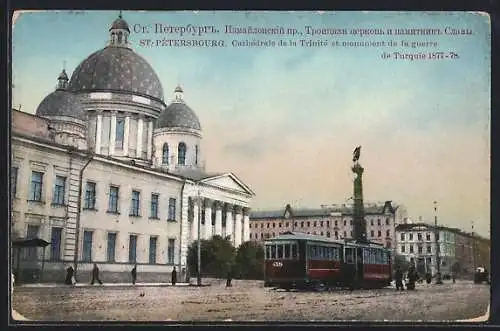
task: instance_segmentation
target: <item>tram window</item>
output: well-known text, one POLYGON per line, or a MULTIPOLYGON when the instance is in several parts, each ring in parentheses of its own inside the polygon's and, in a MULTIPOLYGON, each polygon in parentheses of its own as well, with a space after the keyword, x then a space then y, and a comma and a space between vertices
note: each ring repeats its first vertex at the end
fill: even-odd
POLYGON ((293 244, 292 245, 291 250, 292 256, 291 254, 292 259, 297 259, 297 245, 293 244))
POLYGON ((346 262, 349 263, 354 263, 354 250, 351 248, 347 248, 345 252, 346 256, 346 262))
POLYGON ((266 259, 271 259, 271 247, 270 245, 266 245, 266 259))
POLYGON ((277 246, 277 258, 279 259, 283 259, 283 244, 282 246, 281 244, 277 246))
POLYGON ((272 245, 271 248, 271 259, 276 259, 276 245, 272 245))
POLYGON ((284 257, 285 259, 289 259, 291 257, 290 254, 290 244, 285 244, 284 247, 284 257))

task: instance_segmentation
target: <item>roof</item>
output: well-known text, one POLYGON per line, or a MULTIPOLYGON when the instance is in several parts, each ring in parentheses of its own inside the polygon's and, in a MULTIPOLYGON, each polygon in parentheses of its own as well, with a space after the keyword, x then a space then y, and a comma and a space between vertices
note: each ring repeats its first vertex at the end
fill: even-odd
POLYGON ((189 168, 185 167, 187 168, 181 168, 171 171, 170 172, 170 173, 195 181, 199 181, 204 179, 223 175, 223 173, 209 173, 199 168, 189 168))
MULTIPOLYGON (((399 224, 395 227, 396 231, 410 231, 414 228, 421 227, 425 227, 433 231, 436 229, 436 227, 432 224, 421 222, 417 222, 419 223, 407 223, 399 224)), ((437 229, 454 233, 460 235, 470 237, 474 236, 475 238, 483 240, 488 240, 490 239, 484 238, 476 234, 469 233, 461 229, 438 225, 437 229)))
POLYGON ((109 30, 111 31, 113 29, 122 29, 127 31, 130 32, 128 23, 120 16, 120 17, 113 22, 109 30))
MULTIPOLYGON (((335 239, 331 237, 326 237, 317 235, 307 234, 300 232, 296 232, 288 231, 278 236, 273 238, 269 238, 265 240, 267 242, 272 241, 299 240, 303 240, 321 242, 325 242, 341 244, 350 243, 356 243, 356 241, 347 239, 343 240, 335 239)), ((375 246, 379 246, 383 247, 383 245, 378 243, 372 242, 368 242, 366 243, 359 243, 360 245, 375 246)))
POLYGON ((156 99, 163 100, 163 89, 160 80, 154 70, 146 60, 129 48, 125 47, 117 47, 110 45, 91 54, 79 64, 72 74, 70 82, 70 89, 75 92, 82 91, 115 91, 148 96, 156 99))
POLYGON ((87 119, 87 114, 85 110, 79 100, 75 94, 69 91, 62 89, 58 89, 45 97, 42 101, 37 108, 36 113, 38 116, 45 117, 61 116, 74 118, 79 120, 86 121, 87 119))
MULTIPOLYGON (((353 215, 353 207, 342 205, 338 207, 312 208, 292 209, 290 208, 291 217, 299 218, 314 217, 325 217, 330 216, 331 213, 340 213, 343 215, 353 215)), ((253 219, 272 219, 283 218, 288 206, 278 210, 270 210, 252 211, 250 218, 253 219)), ((365 214, 371 215, 384 214, 386 208, 389 208, 389 212, 393 213, 397 209, 392 206, 391 201, 387 201, 382 205, 378 205, 374 206, 370 204, 365 204, 365 209, 364 207, 365 214)))
POLYGON ((161 128, 178 127, 199 130, 201 131, 201 125, 197 116, 195 112, 184 102, 177 101, 170 104, 161 112, 159 116, 155 122, 155 128, 161 128))

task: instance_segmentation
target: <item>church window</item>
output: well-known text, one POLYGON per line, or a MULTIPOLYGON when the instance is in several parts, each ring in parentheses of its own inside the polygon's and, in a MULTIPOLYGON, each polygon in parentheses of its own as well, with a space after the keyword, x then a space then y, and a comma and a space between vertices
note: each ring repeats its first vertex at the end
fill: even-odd
POLYGON ((123 149, 124 133, 124 128, 125 120, 123 119, 117 119, 116 124, 116 134, 115 147, 118 148, 123 149))
POLYGON ((198 165, 198 158, 199 150, 198 145, 195 145, 195 164, 198 165))
POLYGON ((118 43, 121 43, 122 41, 123 34, 124 33, 120 32, 118 34, 118 43))
POLYGON ((182 142, 178 144, 178 164, 181 165, 185 165, 186 153, 186 144, 182 142))
POLYGON ((169 162, 169 148, 168 143, 164 143, 163 147, 162 162, 164 164, 168 164, 169 162))

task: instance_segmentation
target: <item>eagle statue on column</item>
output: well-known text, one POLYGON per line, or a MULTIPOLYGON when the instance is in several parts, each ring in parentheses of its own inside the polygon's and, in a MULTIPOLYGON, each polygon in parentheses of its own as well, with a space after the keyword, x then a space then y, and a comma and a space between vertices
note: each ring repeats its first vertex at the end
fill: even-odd
POLYGON ((359 146, 355 148, 353 152, 353 162, 355 162, 359 160, 360 156, 361 146, 359 146))

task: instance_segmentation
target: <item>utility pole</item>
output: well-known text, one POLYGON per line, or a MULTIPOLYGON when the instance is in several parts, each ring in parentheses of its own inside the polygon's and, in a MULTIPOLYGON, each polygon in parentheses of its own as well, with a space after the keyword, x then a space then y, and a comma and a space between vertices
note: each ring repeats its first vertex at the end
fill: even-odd
POLYGON ((434 219, 435 231, 436 251, 436 263, 437 267, 436 272, 436 284, 443 284, 441 277, 440 267, 441 263, 440 256, 439 232, 437 220, 437 201, 434 201, 434 219))
POLYGON ((201 197, 200 193, 199 184, 198 185, 197 197, 198 209, 198 218, 197 223, 198 221, 198 229, 197 238, 198 236, 197 245, 197 265, 198 269, 197 276, 197 285, 201 287, 201 197))
POLYGON ((476 252, 475 243, 474 226, 474 221, 472 221, 472 231, 471 235, 472 243, 472 260, 473 272, 475 271, 476 267, 476 252))

